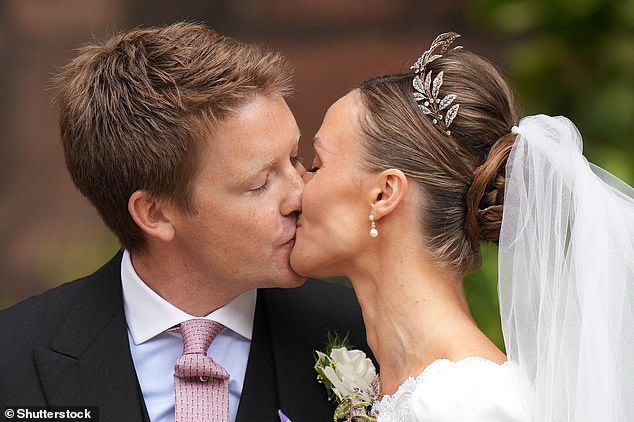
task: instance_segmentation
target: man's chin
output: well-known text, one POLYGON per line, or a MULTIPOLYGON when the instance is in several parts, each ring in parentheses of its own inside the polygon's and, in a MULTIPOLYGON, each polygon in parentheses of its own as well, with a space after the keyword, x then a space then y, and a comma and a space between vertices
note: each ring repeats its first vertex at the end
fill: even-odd
POLYGON ((297 277, 292 284, 287 288, 293 288, 302 286, 306 281, 307 279, 307 277, 299 275, 297 275, 297 277))
POLYGON ((279 275, 279 278, 277 279, 275 287, 282 288, 293 288, 298 287, 304 284, 307 278, 308 277, 299 273, 292 267, 290 263, 292 254, 289 253, 285 260, 285 268, 283 273, 279 275))
POLYGON ((307 278, 293 272, 288 275, 287 277, 281 278, 271 287, 288 289, 289 288, 294 288, 302 286, 306 282, 307 278))

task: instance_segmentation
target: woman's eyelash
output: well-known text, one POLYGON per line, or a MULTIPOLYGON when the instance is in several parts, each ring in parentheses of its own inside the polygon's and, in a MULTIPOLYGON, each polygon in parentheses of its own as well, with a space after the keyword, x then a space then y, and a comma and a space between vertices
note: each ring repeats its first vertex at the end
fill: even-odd
POLYGON ((306 170, 308 172, 314 173, 318 171, 319 169, 319 167, 314 166, 306 170))

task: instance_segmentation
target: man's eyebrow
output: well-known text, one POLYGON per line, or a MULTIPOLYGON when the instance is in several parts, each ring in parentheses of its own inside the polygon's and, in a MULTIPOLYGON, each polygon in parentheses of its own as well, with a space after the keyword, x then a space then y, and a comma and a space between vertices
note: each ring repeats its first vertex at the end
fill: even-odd
POLYGON ((252 179, 266 170, 273 166, 275 162, 275 158, 270 158, 269 160, 250 167, 243 173, 238 176, 238 182, 240 185, 244 185, 252 181, 252 179))

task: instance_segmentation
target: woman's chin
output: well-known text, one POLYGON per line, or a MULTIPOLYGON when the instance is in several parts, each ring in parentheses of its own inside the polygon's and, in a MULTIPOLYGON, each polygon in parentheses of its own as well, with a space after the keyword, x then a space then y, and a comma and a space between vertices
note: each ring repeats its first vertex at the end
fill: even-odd
POLYGON ((305 277, 329 277, 324 272, 325 262, 319 262, 319 259, 315 259, 315 256, 308 251, 302 248, 303 244, 299 238, 290 254, 290 265, 295 272, 305 277))
POLYGON ((306 256, 306 255, 297 250, 297 242, 290 255, 290 264, 292 268, 296 273, 306 277, 313 275, 310 270, 312 266, 306 256))
POLYGON ((313 248, 311 242, 305 242, 303 238, 298 235, 295 243, 290 255, 290 265, 295 272, 305 277, 318 277, 323 278, 339 276, 341 273, 336 271, 334 267, 337 260, 330 259, 332 254, 326 252, 320 248, 313 248))

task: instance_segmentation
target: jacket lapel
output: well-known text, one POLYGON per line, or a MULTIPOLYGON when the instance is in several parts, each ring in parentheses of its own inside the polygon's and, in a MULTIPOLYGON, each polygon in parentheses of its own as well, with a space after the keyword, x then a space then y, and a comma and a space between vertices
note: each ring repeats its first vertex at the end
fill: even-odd
POLYGON ((35 350, 35 358, 43 389, 49 405, 70 406, 99 406, 100 421, 149 421, 138 383, 129 348, 127 329, 123 307, 120 278, 120 268, 121 254, 117 254, 111 261, 94 274, 86 279, 66 319, 53 338, 50 348, 40 348, 35 350))
POLYGON ((277 413, 278 406, 276 377, 267 316, 265 302, 262 296, 262 290, 258 290, 258 296, 256 304, 253 333, 244 383, 236 420, 238 422, 248 422, 257 420, 263 422, 280 422, 277 413))
POLYGON ((323 385, 317 382, 314 366, 315 362, 314 350, 324 350, 329 332, 344 335, 349 332, 351 342, 354 347, 369 352, 365 339, 365 330, 359 306, 351 289, 309 279, 302 287, 291 289, 266 289, 261 292, 262 304, 266 311, 277 387, 279 408, 293 421, 308 422, 320 422, 332 420, 336 404, 327 400, 327 394, 323 385))
POLYGON ((304 422, 332 420, 334 405, 328 401, 323 386, 317 383, 314 368, 314 346, 307 339, 307 331, 323 330, 318 321, 308 325, 303 324, 301 303, 293 304, 293 299, 299 299, 298 290, 260 289, 258 293, 253 334, 246 375, 236 421, 241 422, 280 422, 277 412, 280 408, 290 419, 304 422))
POLYGON ((279 407, 292 421, 311 422, 332 421, 335 405, 327 400, 326 390, 316 379, 314 351, 323 347, 325 341, 315 341, 317 337, 321 338, 321 332, 325 334, 330 327, 323 321, 316 319, 316 315, 306 315, 308 307, 304 299, 312 300, 304 297, 305 288, 282 290, 268 290, 266 304, 271 310, 269 314, 270 332, 278 390, 279 407))

